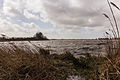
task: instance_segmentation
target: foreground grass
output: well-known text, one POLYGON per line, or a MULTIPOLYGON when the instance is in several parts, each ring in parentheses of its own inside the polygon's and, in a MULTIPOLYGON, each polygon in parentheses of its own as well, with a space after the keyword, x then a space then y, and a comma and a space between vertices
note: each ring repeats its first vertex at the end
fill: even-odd
POLYGON ((85 57, 75 58, 71 53, 67 52, 64 52, 66 53, 58 55, 56 54, 50 54, 48 50, 46 50, 39 48, 39 54, 37 53, 28 52, 24 50, 18 49, 20 48, 14 45, 14 51, 11 52, 11 51, 0 49, 0 79, 3 80, 65 80, 69 77, 67 76, 76 75, 83 77, 87 80, 92 79, 98 79, 98 69, 101 64, 103 64, 104 59, 102 58, 104 57, 96 56, 92 56, 89 54, 88 53, 85 57))
MULTIPOLYGON (((120 78, 120 66, 119 68, 120 62, 120 56, 116 56, 116 58, 113 54, 112 58, 108 55, 104 57, 102 56, 92 56, 92 55, 88 53, 84 56, 78 57, 80 58, 75 58, 70 52, 66 52, 63 54, 58 55, 56 54, 49 54, 51 53, 47 50, 42 49, 36 46, 34 46, 38 49, 37 53, 33 52, 26 47, 26 49, 22 49, 17 46, 13 44, 12 45, 14 46, 12 51, 4 48, 2 49, 1 47, 0 52, 0 80, 67 80, 65 79, 69 80, 68 77, 71 76, 81 76, 77 78, 81 80, 119 80, 120 78), (84 79, 81 79, 82 78, 84 79)), ((118 51, 120 48, 119 46, 118 51)), ((109 53, 112 54, 114 53, 109 53)), ((118 53, 120 53, 119 51, 118 53)))
MULTIPOLYGON (((76 71, 73 66, 72 62, 68 60, 67 62, 67 60, 63 61, 61 57, 61 59, 57 59, 56 60, 55 55, 53 55, 45 54, 47 52, 43 49, 39 50, 43 52, 44 51, 44 55, 42 54, 38 54, 28 53, 25 51, 17 49, 17 51, 16 51, 11 54, 2 50, 0 50, 0 79, 5 80, 65 80, 68 76, 69 75, 73 75, 77 72, 76 71)), ((72 55, 71 57, 73 57, 72 55)))
MULTIPOLYGON (((96 56, 92 56, 89 54, 88 53, 85 57, 75 58, 70 52, 66 52, 63 54, 58 55, 56 54, 49 54, 51 53, 47 50, 41 49, 42 48, 37 49, 39 53, 33 53, 33 52, 28 50, 28 48, 27 47, 27 51, 24 49, 22 49, 17 46, 12 44, 14 46, 12 51, 4 48, 2 49, 1 47, 0 52, 0 79, 3 80, 65 80, 69 77, 68 76, 76 75, 82 77, 83 77, 89 80, 90 79, 97 79, 96 73, 97 74, 98 74, 97 71, 98 68, 101 63, 102 57, 96 56)), ((37 48, 39 47, 34 46, 37 48)))

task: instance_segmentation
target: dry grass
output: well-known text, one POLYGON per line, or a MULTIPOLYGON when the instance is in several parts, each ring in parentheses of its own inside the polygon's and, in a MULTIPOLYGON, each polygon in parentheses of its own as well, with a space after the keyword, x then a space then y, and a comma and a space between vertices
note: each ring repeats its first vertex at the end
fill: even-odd
MULTIPOLYGON (((66 61, 64 61, 61 59, 57 59, 56 60, 55 55, 49 55, 49 52, 43 49, 40 49, 39 52, 43 54, 39 54, 25 51, 24 50, 20 50, 17 46, 14 45, 15 51, 11 52, 10 53, 5 51, 5 50, 0 49, 0 80, 64 80, 70 75, 74 74, 76 71, 73 67, 73 63, 69 61, 64 59, 66 61)), ((66 56, 69 57, 67 54, 64 57, 66 56)))
POLYGON ((120 78, 120 57, 116 58, 115 60, 115 57, 113 61, 113 58, 111 61, 110 59, 106 57, 107 58, 106 62, 102 65, 101 66, 99 69, 100 74, 99 77, 100 80, 119 80, 120 78))
POLYGON ((105 60, 106 59, 100 56, 90 56, 92 55, 88 53, 85 57, 75 58, 70 52, 66 52, 63 54, 58 55, 56 54, 50 54, 48 50, 46 50, 42 49, 37 46, 33 45, 34 46, 38 49, 35 50, 39 50, 36 53, 31 51, 27 46, 22 46, 26 49, 21 49, 20 45, 19 47, 14 44, 11 44, 13 49, 12 51, 6 48, 0 48, 0 80, 64 80, 68 79, 69 76, 74 76, 72 75, 79 76, 88 80, 90 79, 93 80, 93 79, 95 80, 99 78, 99 75, 98 70, 99 66, 104 63, 105 60))
POLYGON ((116 18, 115 17, 114 12, 112 8, 112 6, 119 10, 120 10, 118 6, 112 2, 109 2, 109 0, 107 0, 112 16, 113 20, 113 22, 112 22, 110 17, 108 15, 104 14, 107 19, 108 17, 108 21, 109 20, 112 27, 112 34, 111 34, 107 32, 106 35, 107 33, 107 38, 109 38, 109 40, 107 40, 106 51, 107 55, 104 56, 106 59, 104 63, 104 64, 101 65, 98 70, 100 74, 99 77, 100 80, 120 80, 120 40, 119 29, 116 18))

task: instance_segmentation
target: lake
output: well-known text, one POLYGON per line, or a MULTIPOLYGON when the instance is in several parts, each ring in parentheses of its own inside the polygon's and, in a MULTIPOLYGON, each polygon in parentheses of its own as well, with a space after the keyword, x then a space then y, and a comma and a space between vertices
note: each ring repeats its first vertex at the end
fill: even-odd
POLYGON ((14 46, 12 45, 15 45, 21 48, 22 49, 28 49, 29 52, 29 47, 32 52, 37 52, 36 48, 34 47, 39 47, 44 48, 50 50, 51 54, 60 54, 66 52, 64 51, 69 51, 76 57, 80 57, 78 56, 85 55, 87 53, 91 53, 95 55, 98 54, 105 54, 105 43, 106 45, 105 41, 95 40, 49 40, 45 41, 29 41, 31 42, 27 41, 16 41, 4 42, 0 42, 0 48, 4 49, 9 48, 8 50, 11 51, 9 50, 13 50, 14 46))

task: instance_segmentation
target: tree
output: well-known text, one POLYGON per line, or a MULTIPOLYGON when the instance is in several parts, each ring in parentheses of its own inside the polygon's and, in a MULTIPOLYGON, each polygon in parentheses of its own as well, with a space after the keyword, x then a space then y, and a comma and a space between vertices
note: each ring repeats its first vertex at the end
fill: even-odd
POLYGON ((47 39, 46 36, 44 36, 41 32, 37 32, 34 36, 35 39, 43 39, 41 40, 46 39, 47 39))

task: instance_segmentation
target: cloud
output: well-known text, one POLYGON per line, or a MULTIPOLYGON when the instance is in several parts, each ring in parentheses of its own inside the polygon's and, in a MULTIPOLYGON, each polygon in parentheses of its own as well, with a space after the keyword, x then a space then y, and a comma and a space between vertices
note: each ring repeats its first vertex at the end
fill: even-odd
POLYGON ((34 19, 39 20, 39 16, 37 16, 31 13, 27 10, 24 10, 24 16, 29 19, 34 19))
POLYGON ((23 0, 4 0, 3 7, 3 12, 4 14, 9 16, 12 17, 21 16, 22 14, 22 9, 24 8, 24 4, 23 0))
POLYGON ((15 24, 6 19, 0 18, 0 26, 1 24, 0 29, 0 33, 3 33, 9 36, 15 36, 19 35, 24 34, 24 30, 19 26, 21 25, 15 24))
POLYGON ((54 38, 56 36, 57 38, 57 35, 53 33, 57 33, 58 30, 56 29, 48 29, 40 28, 42 27, 38 25, 33 22, 29 23, 25 22, 20 23, 22 24, 17 24, 13 22, 12 21, 12 20, 2 18, 1 16, 0 19, 0 26, 1 24, 0 29, 0 34, 4 34, 8 36, 9 37, 26 37, 30 36, 31 37, 37 32, 41 32, 47 36, 47 37, 54 38))
POLYGON ((76 26, 77 28, 82 27, 97 27, 104 26, 105 19, 102 15, 103 12, 109 12, 108 8, 107 7, 107 2, 104 0, 36 0, 35 2, 31 0, 28 0, 28 1, 27 5, 26 5, 28 9, 34 12, 39 12, 41 17, 42 17, 42 21, 49 22, 55 25, 56 26, 63 26, 69 28, 74 27, 76 26), (34 4, 29 4, 32 3, 34 4))
MULTIPOLYGON (((12 33, 13 32, 18 32, 19 36, 20 35, 26 36, 23 34, 30 35, 31 35, 37 31, 41 31, 45 33, 49 36, 52 37, 53 35, 56 37, 61 36, 62 36, 64 32, 64 35, 66 35, 66 37, 70 37, 71 35, 68 35, 74 33, 75 35, 72 35, 75 36, 77 34, 75 33, 79 33, 83 30, 81 28, 87 29, 89 33, 91 30, 94 31, 104 32, 107 28, 105 27, 109 27, 109 23, 106 18, 101 14, 106 13, 110 16, 111 16, 106 0, 34 0, 36 1, 30 0, 4 0, 3 5, 3 13, 0 17, 3 16, 4 16, 0 23, 3 27, 0 27, 2 32, 7 31, 12 33), (43 26, 46 26, 43 24, 48 24, 46 25, 52 29, 50 29, 46 30, 43 26), (48 23, 52 24, 57 27, 50 27, 48 23), (11 20, 11 21, 5 19, 7 18, 11 20), (44 22, 39 22, 39 20, 43 21, 44 22), (57 36, 54 35, 53 33, 57 34, 57 36), (75 32, 77 30, 79 30, 79 32, 75 32), (70 34, 67 34, 67 33, 68 32, 70 34), (15 18, 18 17, 20 18, 15 18), (20 20, 20 24, 19 22, 20 20)), ((120 1, 118 0, 111 0, 114 1, 118 6, 120 1)), ((117 19, 120 20, 120 18, 118 14, 117 15, 117 19)), ((118 9, 114 9, 115 13, 117 10, 118 9)), ((80 35, 76 36, 77 37, 80 35)), ((13 35, 15 35, 14 33, 13 35)))
POLYGON ((39 18, 40 17, 32 13, 39 13, 41 18, 40 19, 45 22, 49 22, 56 26, 63 26, 67 28, 71 28, 88 27, 98 27, 102 26, 103 27, 105 23, 105 19, 102 15, 102 13, 109 13, 109 9, 105 0, 35 0, 37 1, 29 0, 5 0, 3 10, 4 8, 4 13, 8 15, 20 16, 22 14, 22 10, 24 16, 29 19, 34 19, 38 20, 39 18))

